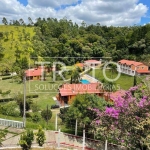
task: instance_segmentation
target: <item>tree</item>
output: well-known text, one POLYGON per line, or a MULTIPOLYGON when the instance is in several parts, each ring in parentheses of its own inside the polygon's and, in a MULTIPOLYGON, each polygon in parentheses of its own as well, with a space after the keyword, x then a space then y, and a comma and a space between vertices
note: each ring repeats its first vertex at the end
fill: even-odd
POLYGON ((41 115, 44 120, 47 121, 47 125, 48 124, 48 120, 50 120, 52 116, 52 112, 49 108, 48 110, 48 105, 46 110, 42 110, 41 115))
POLYGON ((3 16, 2 23, 5 25, 9 24, 8 23, 7 19, 4 17, 3 16))
POLYGON ((72 73, 71 78, 70 84, 71 82, 71 84, 76 83, 80 83, 80 75, 78 71, 77 70, 76 68, 72 73))
POLYGON ((135 74, 133 82, 133 86, 136 86, 137 84, 137 78, 135 74))
POLYGON ((96 118, 95 113, 94 113, 90 110, 93 108, 98 108, 102 110, 104 109, 104 108, 107 104, 107 102, 103 99, 95 95, 88 94, 84 94, 80 95, 80 94, 76 96, 71 106, 67 109, 65 107, 65 114, 63 110, 61 110, 61 114, 60 115, 61 119, 63 119, 62 121, 66 124, 68 128, 71 127, 72 124, 76 124, 75 123, 76 118, 78 121, 78 123, 81 128, 85 128, 86 132, 90 131, 91 130, 92 132, 91 122, 96 118))
MULTIPOLYGON (((95 110, 93 111, 97 113, 97 117, 93 122, 93 124, 97 133, 96 132, 97 139, 106 140, 107 138, 108 142, 113 143, 118 145, 122 145, 127 147, 130 149, 136 149, 145 150, 149 149, 150 145, 148 141, 150 140, 149 135, 150 137, 150 117, 149 119, 150 113, 150 102, 149 87, 144 84, 141 83, 140 85, 132 87, 127 91, 126 92, 123 97, 118 96, 114 99, 114 103, 111 107, 107 107, 103 110, 95 110)), ((146 83, 150 80, 148 79, 147 78, 146 83)))
POLYGON ((0 44, 0 62, 4 56, 4 52, 3 54, 5 48, 0 44))
POLYGON ((0 146, 2 146, 2 143, 7 133, 7 130, 0 130, 0 146))
POLYGON ((28 17, 29 25, 30 27, 30 25, 34 25, 33 21, 32 21, 31 17, 28 17))
POLYGON ((24 133, 20 136, 19 145, 21 146, 23 150, 27 150, 31 148, 32 143, 34 139, 34 135, 32 130, 26 130, 28 131, 24 133))
POLYGON ((7 40, 8 40, 9 32, 7 31, 3 33, 5 34, 7 40))
POLYGON ((24 76, 26 68, 27 70, 28 68, 28 61, 26 57, 23 57, 19 59, 19 56, 14 64, 15 68, 14 66, 14 71, 16 72, 18 76, 21 80, 22 82, 24 77, 24 76))
POLYGON ((46 139, 44 131, 43 131, 41 126, 39 126, 38 131, 36 134, 37 137, 36 140, 39 145, 39 146, 43 146, 44 142, 46 139))
POLYGON ((32 116, 32 121, 36 123, 40 121, 41 119, 41 115, 40 114, 36 112, 36 114, 35 112, 32 116))
MULTIPOLYGON (((23 116, 24 107, 24 103, 23 94, 22 94, 18 93, 20 94, 15 95, 14 99, 15 99, 19 107, 20 111, 20 115, 23 116)), ((26 103, 26 111, 30 110, 30 108, 33 103, 31 99, 27 98, 26 103)))
POLYGON ((20 19, 19 20, 20 25, 25 25, 25 23, 23 19, 22 18, 20 19))

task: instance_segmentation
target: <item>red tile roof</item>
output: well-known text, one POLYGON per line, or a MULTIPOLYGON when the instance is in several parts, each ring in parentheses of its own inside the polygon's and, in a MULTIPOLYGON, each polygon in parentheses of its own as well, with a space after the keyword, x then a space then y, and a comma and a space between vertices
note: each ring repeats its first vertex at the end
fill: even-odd
POLYGON ((76 64, 75 65, 75 66, 80 67, 84 67, 84 64, 82 63, 78 63, 76 64))
POLYGON ((101 90, 100 84, 98 83, 90 83, 88 84, 64 84, 60 89, 59 87, 59 91, 62 97, 63 96, 67 96, 72 95, 83 94, 88 93, 90 94, 99 93, 103 92, 101 90))
POLYGON ((119 90, 115 92, 112 92, 108 93, 110 92, 105 92, 105 94, 103 95, 108 96, 109 94, 110 99, 113 100, 115 99, 113 98, 124 96, 126 91, 124 90, 119 90))
POLYGON ((140 69, 142 70, 138 70, 135 72, 140 73, 150 73, 150 71, 148 70, 144 70, 140 69))
POLYGON ((40 68, 36 69, 38 68, 32 68, 34 69, 29 69, 25 71, 27 77, 34 76, 42 76, 42 71, 44 71, 40 68))
POLYGON ((101 63, 101 61, 95 60, 87 60, 83 62, 87 63, 101 63))
POLYGON ((136 66, 143 65, 143 63, 129 60, 122 60, 118 61, 119 63, 129 65, 129 66, 132 65, 136 66))

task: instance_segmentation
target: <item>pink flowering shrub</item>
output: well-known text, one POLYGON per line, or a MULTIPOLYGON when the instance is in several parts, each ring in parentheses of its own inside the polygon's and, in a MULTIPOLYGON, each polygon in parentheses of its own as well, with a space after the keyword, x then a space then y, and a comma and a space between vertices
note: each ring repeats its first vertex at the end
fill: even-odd
POLYGON ((93 121, 93 124, 97 132, 97 138, 103 140, 107 139, 109 142, 129 147, 131 149, 147 149, 149 146, 145 139, 147 139, 150 135, 150 98, 149 94, 150 94, 148 89, 144 84, 140 84, 140 85, 133 87, 132 87, 127 91, 123 97, 116 97, 114 100, 113 106, 109 107, 107 107, 102 111, 93 109, 93 110, 97 115, 97 119, 93 121))

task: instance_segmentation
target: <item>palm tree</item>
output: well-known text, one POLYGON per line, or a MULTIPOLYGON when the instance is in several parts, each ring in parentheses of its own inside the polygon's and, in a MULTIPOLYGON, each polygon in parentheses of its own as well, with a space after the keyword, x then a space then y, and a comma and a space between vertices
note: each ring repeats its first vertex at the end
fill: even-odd
POLYGON ((72 73, 71 78, 71 83, 70 81, 71 85, 73 83, 80 83, 80 75, 78 71, 77 70, 76 68, 72 73))

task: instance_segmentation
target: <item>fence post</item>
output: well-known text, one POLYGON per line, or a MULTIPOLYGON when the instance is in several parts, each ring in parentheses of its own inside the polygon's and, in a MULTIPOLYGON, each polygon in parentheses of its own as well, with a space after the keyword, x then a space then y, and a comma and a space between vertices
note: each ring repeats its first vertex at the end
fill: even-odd
POLYGON ((60 130, 59 128, 58 135, 58 148, 60 148, 60 130))
POLYGON ((83 145, 82 150, 85 150, 85 128, 83 131, 83 145))
POLYGON ((56 113, 55 124, 55 130, 57 131, 58 118, 57 114, 56 113))
POLYGON ((105 142, 105 150, 107 150, 107 139, 105 142))
POLYGON ((77 137, 77 120, 76 118, 76 123, 75 130, 75 134, 77 137))

